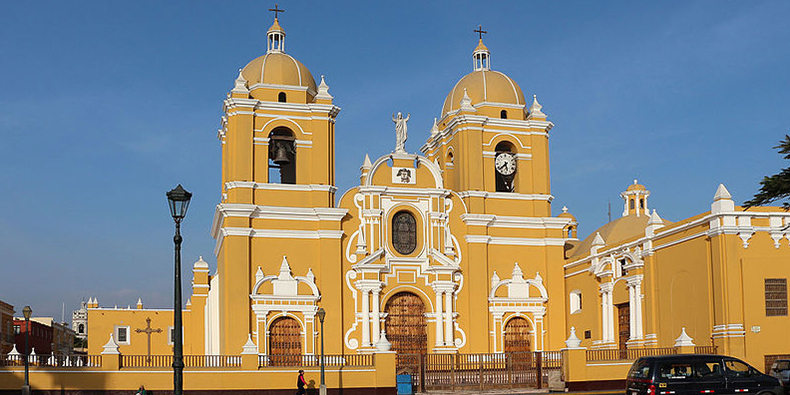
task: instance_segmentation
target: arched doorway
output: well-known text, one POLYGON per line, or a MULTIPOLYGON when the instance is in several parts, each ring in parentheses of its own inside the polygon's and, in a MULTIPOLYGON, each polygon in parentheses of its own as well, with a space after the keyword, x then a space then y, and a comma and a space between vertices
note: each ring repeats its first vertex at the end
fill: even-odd
POLYGON ((425 307, 421 299, 413 293, 407 292, 401 292, 394 295, 387 303, 385 310, 387 314, 385 324, 385 328, 387 339, 392 343, 392 350, 400 354, 427 354, 427 338, 425 312, 425 307))
POLYGON ((272 365, 285 366, 299 365, 301 362, 302 346, 301 341, 301 327, 296 319, 289 317, 282 317, 275 320, 270 327, 269 340, 269 350, 270 362, 272 365))
POLYGON ((507 321, 504 332, 503 350, 505 353, 520 352, 527 352, 531 351, 529 335, 529 324, 527 320, 521 317, 515 317, 507 321))

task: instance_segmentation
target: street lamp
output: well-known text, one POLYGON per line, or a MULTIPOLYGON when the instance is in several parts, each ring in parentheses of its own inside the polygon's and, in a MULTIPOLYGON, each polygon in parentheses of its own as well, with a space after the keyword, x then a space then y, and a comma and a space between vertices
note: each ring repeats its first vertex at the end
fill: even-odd
POLYGON ((321 307, 316 313, 318 317, 320 322, 321 332, 321 368, 320 380, 319 395, 327 395, 327 389, 325 381, 325 374, 324 351, 324 321, 326 314, 325 310, 321 307))
POLYGON ((174 310, 174 321, 173 348, 174 356, 172 366, 174 370, 174 395, 182 395, 183 387, 183 370, 184 366, 183 357, 182 324, 182 316, 181 275, 181 248, 182 238, 180 234, 180 224, 186 214, 192 194, 186 190, 179 184, 176 188, 166 193, 172 217, 175 223, 175 235, 173 239, 175 246, 174 310))
POLYGON ((30 327, 29 320, 32 313, 32 309, 28 306, 23 307, 23 315, 25 319, 25 359, 24 363, 25 369, 24 380, 24 384, 22 388, 22 395, 30 395, 29 374, 29 356, 30 352, 29 339, 30 327))

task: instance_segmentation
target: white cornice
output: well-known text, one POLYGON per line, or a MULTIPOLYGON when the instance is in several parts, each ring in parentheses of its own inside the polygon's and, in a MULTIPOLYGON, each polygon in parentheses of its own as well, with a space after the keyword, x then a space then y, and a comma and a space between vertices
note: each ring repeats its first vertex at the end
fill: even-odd
POLYGON ((548 121, 530 120, 519 120, 492 118, 484 116, 466 115, 454 117, 445 128, 433 135, 425 142, 421 148, 421 152, 427 154, 431 151, 435 150, 437 146, 448 144, 453 139, 455 134, 461 131, 468 130, 476 130, 490 132, 497 132, 508 133, 518 135, 541 135, 548 137, 549 131, 553 128, 554 124, 548 121), (528 131, 509 129, 507 128, 528 129, 532 129, 528 131), (471 123, 475 125, 468 125, 471 123), (540 129, 540 131, 533 130, 540 129))
POLYGON ((320 221, 331 221, 335 222, 339 221, 347 214, 348 210, 341 208, 312 208, 268 206, 248 204, 222 203, 216 206, 211 228, 211 236, 217 240, 215 248, 215 254, 218 252, 225 234, 221 232, 226 217, 239 217, 257 219, 266 219, 315 222, 320 221))
POLYGON ((247 188, 265 190, 305 191, 320 191, 334 193, 337 191, 337 187, 332 185, 314 184, 291 184, 269 183, 260 183, 248 181, 230 181, 225 183, 226 189, 229 190, 235 188, 247 188))
POLYGON ((359 186, 359 193, 364 194, 371 194, 415 196, 436 197, 446 197, 450 195, 450 191, 445 189, 429 188, 414 188, 392 187, 376 185, 377 186, 359 186))
POLYGON ((530 246, 564 246, 566 239, 562 238, 529 238, 507 237, 499 237, 484 235, 466 235, 465 239, 467 243, 472 243, 496 245, 507 245, 530 246))
POLYGON ((571 222, 571 218, 551 217, 527 217, 505 216, 482 214, 463 214, 459 217, 469 226, 479 226, 509 228, 534 229, 562 229, 571 222))
POLYGON ((248 228, 224 227, 220 229, 221 236, 240 236, 260 238, 281 238, 304 239, 340 239, 344 232, 340 230, 303 230, 281 229, 258 229, 248 228))
POLYGON ((551 195, 543 194, 524 194, 504 192, 473 191, 472 191, 462 191, 457 194, 462 198, 474 197, 483 198, 518 200, 539 201, 546 201, 550 202, 555 198, 551 195))
POLYGON ((586 255, 562 266, 566 269, 586 263, 593 259, 602 257, 616 252, 624 248, 632 248, 650 241, 653 245, 652 251, 663 249, 701 236, 713 237, 724 234, 739 235, 743 233, 770 232, 790 233, 786 231, 781 231, 781 228, 744 226, 737 225, 729 226, 720 225, 725 222, 740 223, 734 219, 741 217, 780 217, 790 220, 790 213, 782 211, 776 212, 758 212, 731 211, 712 214, 708 213, 697 219, 681 225, 657 229, 654 237, 641 237, 632 241, 611 246, 604 250, 600 250, 595 254, 586 255), (655 245, 659 240, 705 224, 711 224, 709 229, 660 245, 655 245), (732 219, 732 221, 724 221, 724 219, 732 219))

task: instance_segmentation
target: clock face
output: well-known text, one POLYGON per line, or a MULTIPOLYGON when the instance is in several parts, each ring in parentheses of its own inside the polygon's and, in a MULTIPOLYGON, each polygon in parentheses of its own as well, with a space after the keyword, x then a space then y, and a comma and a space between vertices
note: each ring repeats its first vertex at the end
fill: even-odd
POLYGON ((508 176, 514 174, 516 170, 516 156, 512 153, 505 152, 497 154, 495 161, 495 165, 496 171, 503 175, 508 176))

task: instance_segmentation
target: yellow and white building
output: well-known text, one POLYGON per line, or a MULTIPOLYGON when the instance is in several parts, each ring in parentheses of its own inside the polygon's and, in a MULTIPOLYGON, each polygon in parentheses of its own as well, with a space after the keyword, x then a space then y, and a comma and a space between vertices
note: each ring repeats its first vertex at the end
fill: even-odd
MULTIPOLYGON (((225 102, 219 138, 222 151, 222 196, 213 218, 215 270, 202 258, 193 265, 193 292, 184 314, 185 354, 239 354, 245 345, 269 356, 317 353, 320 339, 317 309, 327 310, 324 326, 327 353, 486 353, 562 349, 573 325, 586 348, 671 346, 683 328, 699 345, 714 343, 728 353, 756 361, 771 353, 790 353, 790 344, 779 343, 781 329, 790 325, 786 310, 786 282, 790 274, 787 212, 773 208, 739 209, 721 186, 709 212, 670 224, 647 207, 648 190, 636 183, 623 193, 624 216, 578 241, 576 220, 567 210, 552 216, 548 143, 552 126, 534 94, 528 101, 516 81, 491 68, 489 51, 480 39, 472 54, 473 69, 451 89, 420 153, 409 153, 399 148, 372 161, 366 154, 360 170, 360 184, 339 195, 335 183, 335 121, 340 112, 322 76, 318 85, 307 67, 286 52, 286 33, 276 20, 268 32, 266 52, 241 69, 225 102), (778 290, 784 278, 784 315, 766 316, 762 311, 769 281, 778 290)), ((172 310, 100 308, 94 299, 88 305, 89 353, 98 353, 110 334, 125 331, 122 354, 168 354, 172 310)), ((407 123, 398 124, 405 138, 407 123)))

